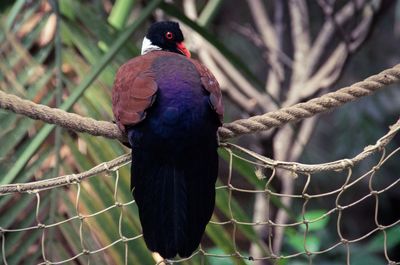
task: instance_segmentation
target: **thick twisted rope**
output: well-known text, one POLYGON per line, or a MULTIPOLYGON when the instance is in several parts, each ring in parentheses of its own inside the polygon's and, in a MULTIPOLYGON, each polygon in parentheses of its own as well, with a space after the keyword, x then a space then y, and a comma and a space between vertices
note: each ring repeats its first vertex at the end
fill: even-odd
MULTIPOLYGON (((261 115, 251 117, 247 119, 243 119, 237 120, 231 123, 225 123, 219 130, 220 139, 224 140, 242 135, 270 129, 275 127, 279 127, 289 122, 297 121, 341 106, 347 103, 368 95, 400 80, 400 64, 399 64, 378 74, 369 77, 363 81, 356 83, 352 85, 310 100, 306 102, 297 104, 261 115)), ((16 96, 0 91, 0 108, 6 109, 32 118, 42 120, 48 123, 55 124, 74 131, 81 132, 85 132, 97 136, 101 136, 126 142, 126 136, 122 134, 116 125, 110 122, 104 121, 99 121, 72 113, 69 113, 62 110, 35 103, 31 101, 22 99, 16 96)))
MULTIPOLYGON (((264 166, 273 169, 279 168, 288 170, 294 173, 311 173, 327 171, 334 171, 343 170, 347 168, 352 167, 369 156, 379 151, 384 150, 386 146, 400 130, 400 118, 396 123, 392 125, 387 133, 379 139, 377 141, 374 145, 368 146, 360 153, 352 158, 348 159, 343 159, 327 163, 310 165, 293 162, 276 161, 263 156, 242 147, 229 143, 225 143, 221 146, 230 149, 236 149, 251 156, 264 164, 264 166)), ((116 158, 110 161, 102 163, 84 172, 77 174, 73 174, 61 176, 54 178, 24 183, 0 185, 0 195, 25 192, 30 193, 67 185, 73 183, 77 183, 84 179, 106 172, 115 171, 124 165, 130 162, 131 158, 131 154, 129 153, 116 158)))
POLYGON ((362 161, 373 154, 383 150, 400 130, 400 118, 397 122, 389 127, 389 131, 383 136, 373 145, 366 146, 362 152, 352 158, 338 160, 326 163, 318 164, 304 164, 296 162, 290 162, 274 160, 261 155, 257 153, 232 143, 223 143, 221 147, 226 147, 231 149, 235 149, 251 156, 264 163, 264 166, 272 169, 279 168, 291 171, 295 173, 312 173, 328 171, 340 171, 353 166, 362 161))
POLYGON ((297 104, 261 115, 251 117, 247 119, 242 119, 226 124, 220 129, 219 133, 224 139, 231 138, 242 135, 270 129, 275 127, 279 127, 289 122, 298 121, 341 106, 357 99, 371 94, 385 87, 390 84, 400 81, 400 64, 399 64, 380 73, 369 77, 363 81, 356 83, 352 85, 310 100, 306 102, 297 104))
POLYGON ((45 105, 35 103, 29 100, 21 99, 20 97, 0 91, 0 108, 6 109, 16 113, 24 115, 33 119, 41 120, 47 123, 58 125, 67 129, 73 130, 77 132, 84 132, 96 136, 103 136, 112 139, 116 139, 126 142, 126 137, 121 132, 115 124, 107 121, 100 121, 73 113, 70 113, 60 109, 49 107, 45 105))
POLYGON ((77 174, 73 174, 61 176, 49 179, 40 180, 27 183, 14 184, 0 185, 0 194, 16 193, 17 192, 31 192, 40 191, 73 183, 78 183, 85 179, 96 175, 101 173, 113 171, 117 170, 125 164, 130 162, 131 158, 131 154, 129 153, 118 157, 110 161, 102 163, 84 172, 77 174))
MULTIPOLYGON (((262 115, 240 120, 223 125, 219 132, 221 138, 226 139, 249 133, 281 126, 291 121, 296 121, 340 106, 356 99, 370 94, 388 85, 400 81, 400 64, 364 80, 353 85, 311 100, 307 102, 298 104, 262 115)), ((35 103, 0 91, 0 107, 24 115, 73 130, 125 141, 126 139, 114 123, 96 120, 35 103)), ((274 161, 260 156, 248 150, 235 146, 230 147, 237 148, 243 152, 250 154, 269 165, 274 167, 288 169, 298 172, 311 172, 342 169, 357 163, 386 145, 400 128, 399 120, 385 136, 378 140, 376 144, 368 148, 352 159, 347 159, 319 165, 305 165, 294 163, 274 161)), ((126 154, 111 161, 103 163, 85 172, 29 183, 4 185, 0 186, 0 195, 14 192, 29 192, 46 189, 73 183, 105 171, 112 171, 130 160, 130 154, 126 154)))

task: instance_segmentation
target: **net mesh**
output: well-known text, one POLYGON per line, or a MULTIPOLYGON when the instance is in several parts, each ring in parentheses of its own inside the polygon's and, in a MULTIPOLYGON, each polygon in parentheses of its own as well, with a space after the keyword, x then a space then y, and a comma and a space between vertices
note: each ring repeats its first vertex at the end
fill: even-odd
MULTIPOLYGON (((390 264, 400 264, 394 260, 398 238, 400 218, 388 222, 381 213, 390 192, 399 188, 400 177, 398 172, 389 168, 382 173, 382 169, 396 163, 400 150, 393 139, 400 129, 400 120, 389 131, 373 145, 367 147, 360 153, 352 158, 314 165, 272 160, 245 148, 229 143, 221 143, 221 156, 226 158, 228 168, 226 176, 220 176, 216 189, 218 209, 226 209, 225 213, 215 213, 208 226, 207 232, 222 226, 228 233, 220 237, 226 237, 231 244, 222 254, 210 251, 213 240, 206 238, 192 256, 184 259, 176 259, 167 262, 182 264, 188 260, 196 259, 203 265, 212 259, 248 261, 266 260, 271 263, 280 260, 291 262, 300 259, 307 264, 311 264, 324 255, 341 257, 340 263, 351 264, 352 255, 357 255, 363 243, 374 241, 371 246, 376 248, 377 255, 381 255, 390 264), (265 218, 258 220, 248 220, 234 210, 238 202, 261 194, 268 204, 265 218), (292 202, 287 210, 291 215, 288 223, 274 223, 274 209, 281 207, 281 198, 290 198, 292 202), (296 188, 294 194, 280 194, 273 183, 282 176, 294 178, 296 188), (274 251, 273 242, 276 229, 285 229, 284 248, 279 252, 274 251), (246 182, 239 180, 244 177, 237 173, 243 165, 254 168, 254 176, 250 176, 246 182), (335 231, 336 238, 330 238, 324 244, 324 229, 335 231), (371 216, 357 218, 357 212, 367 209, 371 216), (251 247, 259 249, 260 256, 250 256, 249 251, 251 247), (361 223, 365 224, 360 229, 356 227, 361 223), (320 184, 322 178, 328 185, 320 184), (320 238, 319 242, 316 247, 316 237, 320 238), (300 238, 301 243, 292 242, 300 238), (245 241, 251 238, 251 242, 245 241)), ((141 264, 139 255, 130 255, 144 246, 139 224, 132 218, 138 213, 133 199, 123 196, 120 190, 128 188, 128 176, 122 176, 121 172, 125 168, 129 168, 130 153, 110 161, 99 165, 83 173, 64 176, 55 179, 22 184, 0 186, 0 195, 9 198, 7 205, 1 206, 11 208, 14 200, 25 200, 27 205, 31 204, 31 211, 22 214, 21 220, 16 223, 6 223, 11 216, 2 216, 0 229, 1 247, 1 259, 5 265, 13 264, 13 256, 9 254, 21 250, 34 257, 24 264, 111 264, 109 260, 117 261, 121 264, 141 264), (43 212, 48 206, 48 198, 45 193, 52 191, 62 198, 58 209, 62 213, 54 223, 44 223, 43 212), (97 205, 98 199, 90 193, 91 185, 105 185, 105 192, 113 192, 113 200, 106 205, 97 205), (54 249, 61 240, 68 241, 74 248, 65 253, 55 253, 54 249), (113 235, 113 240, 105 244, 99 237, 98 229, 106 230, 113 235), (33 233, 40 233, 40 242, 28 240, 33 233), (34 224, 25 222, 30 215, 34 215, 34 224), (124 253, 124 257, 116 257, 117 250, 124 253), (65 236, 61 239, 57 238, 57 232, 65 236), (85 208, 80 204, 85 200, 85 208)), ((166 262, 155 259, 154 263, 161 264, 166 262)), ((18 209, 13 209, 12 213, 21 214, 18 209)))

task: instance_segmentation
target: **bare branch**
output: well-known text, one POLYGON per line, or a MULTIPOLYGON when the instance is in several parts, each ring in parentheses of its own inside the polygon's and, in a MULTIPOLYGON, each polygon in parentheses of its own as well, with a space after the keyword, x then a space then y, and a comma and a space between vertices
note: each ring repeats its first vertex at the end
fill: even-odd
POLYGON ((298 161, 298 159, 303 152, 304 148, 308 142, 314 130, 317 120, 317 116, 316 118, 315 116, 311 118, 306 120, 302 123, 298 132, 296 135, 295 139, 293 140, 293 144, 288 153, 289 154, 287 157, 289 162, 290 161, 298 161))
POLYGON ((291 89, 303 84, 303 83, 307 78, 306 74, 307 64, 307 57, 309 52, 310 46, 310 40, 309 23, 308 18, 309 18, 307 5, 304 0, 289 0, 289 8, 291 19, 291 31, 293 43, 294 55, 294 61, 292 73, 292 84, 291 89))
MULTIPOLYGON (((289 156, 290 150, 290 139, 294 137, 293 127, 288 126, 279 130, 277 134, 274 139, 274 159, 286 161, 284 160, 289 156)), ((279 175, 282 185, 281 194, 293 194, 294 185, 293 184, 293 176, 288 172, 283 172, 279 175)), ((282 224, 287 222, 288 216, 285 210, 291 203, 291 197, 282 197, 281 201, 283 208, 278 209, 277 214, 275 220, 276 223, 282 224)), ((275 227, 273 245, 273 252, 279 255, 283 239, 284 227, 275 227)))
POLYGON ((184 0, 183 3, 183 7, 185 15, 189 18, 193 20, 196 20, 198 17, 198 13, 196 8, 196 4, 194 0, 184 0))
POLYGON ((255 100, 263 111, 270 111, 277 108, 276 104, 265 94, 259 92, 237 69, 220 53, 220 51, 213 46, 207 43, 207 46, 210 53, 215 59, 216 61, 226 73, 236 84, 241 91, 247 96, 255 100))
MULTIPOLYGON (((276 159, 282 159, 286 161, 298 161, 298 159, 302 153, 306 144, 310 138, 317 120, 316 116, 306 120, 302 124, 298 133, 294 133, 292 127, 286 127, 280 130, 275 139, 277 143, 285 143, 282 145, 278 145, 276 150, 275 148, 276 159)), ((282 182, 282 194, 292 194, 294 187, 294 177, 287 172, 283 172, 281 176, 282 182)), ((283 240, 284 231, 283 227, 278 226, 275 228, 273 248, 275 254, 279 254, 283 240)), ((288 214, 284 208, 279 208, 277 214, 275 222, 281 224, 286 223, 288 219, 288 214)), ((291 198, 287 197, 282 199, 283 206, 290 206, 291 198)))
MULTIPOLYGON (((343 39, 337 46, 329 57, 325 59, 325 63, 317 70, 301 88, 298 83, 294 84, 295 88, 291 92, 283 105, 286 106, 291 105, 317 93, 318 91, 331 85, 337 80, 343 68, 345 62, 349 54, 357 49, 365 39, 372 23, 374 8, 368 4, 364 7, 363 18, 351 33, 350 35, 344 32, 341 26, 352 12, 355 12, 354 9, 344 7, 341 11, 342 16, 332 16, 333 7, 329 5, 323 0, 318 0, 319 3, 332 27, 331 29, 339 32, 343 39)), ((309 58, 313 56, 311 50, 309 58)), ((354 7, 354 4, 348 7, 354 7)), ((312 67, 311 65, 308 69, 312 67)))
POLYGON ((326 62, 312 77, 307 80, 303 86, 294 86, 290 92, 287 99, 282 106, 288 106, 299 102, 303 99, 308 97, 316 93, 320 90, 329 86, 338 78, 346 59, 347 59, 348 51, 345 44, 341 43, 326 61, 326 62))
MULTIPOLYGON (((245 37, 253 43, 253 45, 261 49, 265 50, 265 58, 267 62, 271 56, 269 55, 271 51, 265 45, 261 38, 254 29, 250 26, 244 26, 237 23, 235 23, 235 27, 234 28, 237 32, 245 37)), ((294 67, 293 66, 293 60, 287 55, 282 51, 278 50, 276 50, 278 57, 279 61, 284 65, 290 68, 294 67)), ((276 98, 278 97, 277 95, 276 98)))
POLYGON ((278 95, 278 91, 280 86, 280 83, 283 79, 284 74, 282 66, 278 59, 276 51, 281 49, 279 48, 275 30, 268 16, 265 12, 265 8, 260 0, 247 0, 248 4, 253 17, 253 19, 258 31, 261 35, 263 41, 270 51, 269 55, 270 55, 269 61, 272 69, 269 71, 267 84, 266 89, 268 91, 274 96, 278 95))
MULTIPOLYGON (((353 1, 349 1, 344 7, 333 16, 333 19, 327 19, 321 29, 316 39, 313 44, 308 57, 308 63, 307 76, 311 76, 311 75, 315 70, 323 55, 326 50, 328 44, 332 42, 335 33, 338 27, 342 27, 346 22, 354 16, 357 11, 357 7, 355 5, 353 1)), ((361 6, 365 4, 366 0, 359 0, 358 6, 361 6)))
MULTIPOLYGON (((264 194, 258 192, 255 197, 253 216, 253 222, 265 220, 269 217, 269 213, 270 209, 269 202, 264 194)), ((260 257, 263 255, 263 251, 260 247, 256 242, 252 242, 250 249, 250 256, 255 257, 260 257)), ((263 240, 264 236, 269 234, 270 226, 255 226, 254 229, 259 236, 260 234, 263 240)), ((252 263, 255 265, 269 264, 262 260, 256 260, 252 263)), ((269 248, 263 244, 264 250, 269 248)))
MULTIPOLYGON (((221 89, 231 98, 231 100, 248 113, 254 113, 257 104, 263 111, 268 111, 274 104, 267 96, 262 94, 244 78, 242 74, 234 67, 231 64, 220 52, 220 51, 199 35, 194 32, 188 32, 191 34, 191 38, 196 45, 197 51, 200 59, 214 74, 221 85, 221 89), (227 74, 235 83, 235 85, 226 77, 227 74), (226 76, 219 67, 218 68, 216 61, 226 74, 226 76)), ((197 13, 195 1, 191 0, 184 0, 184 10, 186 15, 192 19, 197 20, 197 13)))
POLYGON ((254 99, 250 99, 243 95, 235 85, 231 83, 224 73, 220 69, 215 62, 215 61, 211 56, 208 51, 204 50, 199 50, 198 53, 200 59, 210 70, 216 77, 219 83, 220 83, 221 89, 236 105, 247 113, 254 113, 258 102, 254 99))
POLYGON ((350 35, 351 37, 351 42, 349 46, 349 49, 352 53, 354 51, 363 43, 367 36, 371 26, 374 16, 374 10, 372 6, 368 6, 364 8, 363 17, 362 21, 360 22, 359 23, 357 27, 352 31, 350 35))

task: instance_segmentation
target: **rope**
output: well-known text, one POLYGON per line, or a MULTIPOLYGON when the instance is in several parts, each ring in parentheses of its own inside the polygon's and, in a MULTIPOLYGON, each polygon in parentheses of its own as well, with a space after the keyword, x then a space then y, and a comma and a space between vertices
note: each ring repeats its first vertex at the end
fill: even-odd
POLYGON ((305 174, 328 171, 341 171, 350 167, 354 166, 368 157, 373 154, 384 149, 398 132, 400 131, 400 118, 395 124, 391 125, 388 132, 383 136, 373 145, 365 147, 363 151, 357 155, 352 158, 348 159, 343 159, 327 163, 317 164, 304 164, 296 162, 290 162, 274 160, 261 155, 257 153, 232 143, 223 143, 221 147, 227 147, 231 149, 235 149, 252 157, 256 158, 264 163, 266 168, 267 167, 272 169, 279 168, 291 171, 295 173, 301 173, 305 174))
MULTIPOLYGON (((270 168, 274 170, 278 168, 290 171, 294 173, 301 173, 305 174, 328 171, 340 171, 352 167, 369 156, 379 151, 384 150, 385 147, 400 130, 400 118, 396 123, 392 125, 387 133, 379 139, 377 141, 374 145, 368 146, 360 153, 351 159, 343 159, 322 164, 316 164, 310 165, 293 162, 276 161, 234 144, 230 143, 223 143, 221 147, 229 149, 235 149, 252 157, 253 157, 264 164, 262 166, 270 168)), ((116 170, 126 164, 130 163, 131 154, 129 153, 118 157, 108 162, 102 163, 86 171, 79 174, 73 174, 61 176, 55 178, 25 183, 20 183, 4 185, 0 185, 0 195, 11 193, 15 193, 39 191, 78 182, 82 180, 104 172, 108 172, 116 170)))
POLYGON ((247 134, 270 129, 275 127, 279 127, 289 122, 298 121, 341 106, 346 103, 351 102, 359 98, 372 94, 372 93, 385 87, 390 84, 400 81, 400 64, 399 64, 389 69, 385 70, 378 74, 371 76, 363 81, 356 83, 352 85, 310 100, 306 102, 297 104, 261 115, 251 117, 247 119, 241 119, 224 125, 219 132, 220 136, 224 139, 236 137, 240 135, 247 134))
MULTIPOLYGON (((270 129, 275 127, 279 127, 289 122, 297 121, 341 106, 347 103, 368 95, 400 80, 400 64, 395 66, 370 77, 362 81, 314 99, 275 111, 245 119, 237 120, 231 123, 225 123, 219 130, 220 139, 224 140, 242 135, 270 129)), ((83 117, 77 114, 71 113, 58 109, 35 103, 31 101, 22 99, 16 96, 0 91, 0 108, 1 108, 36 119, 61 126, 65 128, 79 132, 85 132, 97 136, 103 136, 112 139, 117 139, 123 142, 127 142, 126 137, 121 132, 115 124, 105 121, 98 121, 91 118, 83 117)))
POLYGON ((117 139, 126 143, 126 137, 121 132, 115 124, 105 121, 100 121, 73 113, 70 113, 60 109, 49 107, 45 105, 35 103, 29 100, 21 99, 20 97, 0 91, 0 108, 12 111, 18 114, 22 114, 33 119, 41 120, 47 123, 58 125, 65 128, 79 132, 84 132, 96 136, 103 136, 112 139, 117 139))
POLYGON ((118 168, 125 164, 129 163, 131 159, 131 154, 129 153, 118 157, 110 161, 102 163, 84 172, 77 174, 72 174, 61 176, 54 178, 31 182, 27 183, 11 184, 5 185, 0 185, 0 194, 5 194, 19 192, 29 192, 37 190, 44 190, 65 185, 73 183, 81 182, 81 180, 85 179, 104 172, 108 172, 113 171, 118 168))

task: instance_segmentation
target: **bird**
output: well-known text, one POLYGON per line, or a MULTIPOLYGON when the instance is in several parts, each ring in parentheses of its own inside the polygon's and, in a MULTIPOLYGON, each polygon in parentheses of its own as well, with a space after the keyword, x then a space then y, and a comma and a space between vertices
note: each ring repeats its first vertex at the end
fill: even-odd
POLYGON ((197 60, 193 59, 184 42, 184 38, 178 22, 162 21, 151 24, 142 42, 141 55, 130 60, 121 66, 116 74, 112 91, 112 107, 115 121, 121 131, 126 134, 132 151, 131 178, 131 190, 137 205, 145 243, 150 251, 159 253, 164 259, 171 259, 177 256, 188 257, 198 248, 207 224, 211 218, 215 203, 215 185, 218 173, 218 141, 217 132, 222 123, 223 115, 223 105, 220 87, 216 79, 209 69, 197 60))

